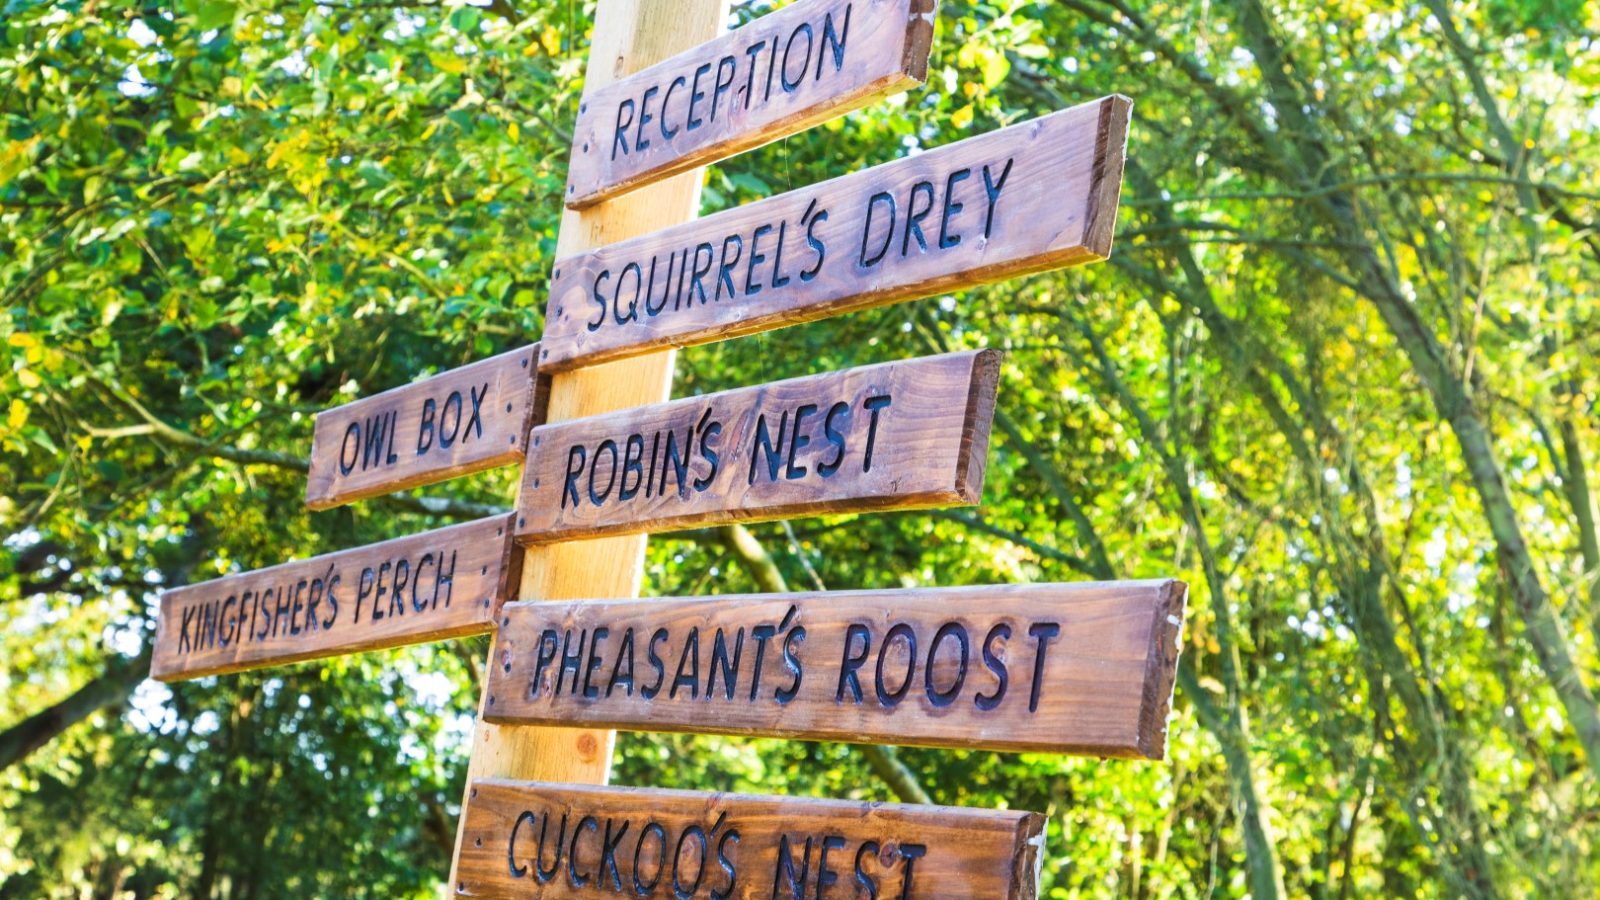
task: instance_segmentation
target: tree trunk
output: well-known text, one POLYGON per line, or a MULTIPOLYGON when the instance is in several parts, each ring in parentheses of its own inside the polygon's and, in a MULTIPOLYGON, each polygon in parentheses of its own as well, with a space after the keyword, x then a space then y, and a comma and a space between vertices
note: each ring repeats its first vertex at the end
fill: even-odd
POLYGON ((0 733, 0 772, 21 761, 71 727, 101 710, 122 704, 146 677, 150 658, 148 651, 135 658, 114 656, 107 663, 105 671, 62 700, 32 715, 0 733))

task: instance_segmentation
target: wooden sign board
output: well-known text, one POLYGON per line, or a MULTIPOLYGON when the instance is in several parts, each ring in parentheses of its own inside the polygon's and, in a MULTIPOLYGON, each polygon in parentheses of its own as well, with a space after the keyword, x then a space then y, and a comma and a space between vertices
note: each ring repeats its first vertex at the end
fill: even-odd
POLYGON ((1106 258, 1110 254, 1131 101, 1113 96, 556 262, 541 347, 541 367, 560 371, 664 348, 711 342, 855 310, 1106 258))
POLYGON ((934 27, 935 0, 801 0, 727 34, 585 95, 579 109, 569 171, 566 204, 578 209, 644 184, 766 144, 924 81, 934 27))
POLYGON ((480 779, 469 789, 457 866, 457 896, 555 898, 619 895, 643 898, 778 898, 784 900, 855 897, 904 898, 908 900, 995 900, 1037 897, 1044 840, 1045 817, 1029 812, 751 796, 654 789, 601 787, 480 779))
POLYGON ((691 527, 695 525, 853 510, 904 509, 979 502, 1000 359, 998 351, 983 350, 888 363, 679 400, 534 428, 517 511, 517 538, 526 544, 691 527))
POLYGON ((485 718, 496 723, 619 728, 1161 759, 1164 753, 1186 590, 1183 582, 1167 580, 550 603, 512 603, 503 607, 486 694, 485 718))
POLYGON ((518 580, 521 554, 512 542, 507 514, 162 592, 151 674, 154 679, 173 681, 492 631, 496 611, 518 580))
POLYGON ((537 374, 538 343, 322 412, 316 420, 306 491, 306 506, 321 510, 356 500, 518 462, 524 458, 528 427, 543 420, 549 378, 537 374))

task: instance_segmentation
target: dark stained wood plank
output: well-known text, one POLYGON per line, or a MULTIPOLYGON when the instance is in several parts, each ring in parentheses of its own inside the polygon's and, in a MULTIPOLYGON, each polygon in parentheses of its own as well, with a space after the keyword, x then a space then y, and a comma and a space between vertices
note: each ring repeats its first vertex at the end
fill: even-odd
POLYGON ((163 591, 150 676, 165 682, 492 631, 496 610, 518 582, 521 552, 511 541, 508 514, 163 591))
POLYGON ((979 502, 1001 355, 987 349, 888 363, 690 398, 534 428, 518 504, 516 535, 523 543, 540 543, 740 521, 853 510, 905 509, 979 502))
POLYGON ((1163 758, 1186 590, 1182 581, 1165 580, 603 601, 510 603, 503 608, 487 690, 486 718, 499 724, 541 724, 1062 753, 1094 756, 1163 758))
POLYGON ((566 198, 568 207, 581 208, 643 184, 766 144, 924 81, 934 28, 936 0, 800 0, 711 41, 585 95, 576 122, 566 198))
POLYGON ((322 412, 317 416, 306 489, 306 505, 313 510, 330 508, 359 499, 431 483, 522 461, 525 454, 525 439, 530 426, 543 420, 549 375, 540 378, 536 367, 537 343, 322 412))
POLYGON ((908 900, 1030 900, 1038 896, 1040 863, 1044 847, 1044 816, 1030 812, 705 793, 660 789, 583 786, 479 778, 470 788, 456 870, 458 897, 560 898, 617 895, 668 900, 676 898, 904 898, 908 900))
POLYGON ((621 358, 659 348, 712 342, 869 307, 1104 259, 1111 251, 1131 103, 1126 97, 1112 96, 937 149, 556 261, 541 348, 541 367, 558 370, 621 358))

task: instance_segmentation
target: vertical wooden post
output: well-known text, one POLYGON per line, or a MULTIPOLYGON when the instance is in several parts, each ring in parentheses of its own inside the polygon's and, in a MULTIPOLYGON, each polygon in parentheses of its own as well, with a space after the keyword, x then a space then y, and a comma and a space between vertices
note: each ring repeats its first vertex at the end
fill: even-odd
MULTIPOLYGON (((586 74, 585 93, 716 37, 724 30, 729 11, 729 0, 599 0, 586 74)), ((607 781, 614 736, 612 731, 539 727, 496 726, 482 721, 482 696, 467 777, 502 777, 600 785, 607 781)), ((525 558, 520 598, 536 600, 636 597, 641 584, 645 535, 532 547, 525 558)), ((702 169, 696 169, 579 211, 564 211, 555 254, 560 258, 695 218, 699 205, 702 169)), ((669 394, 674 364, 673 350, 554 376, 546 421, 555 422, 665 400, 669 394)), ((462 835, 459 825, 449 884, 453 892, 462 835)))

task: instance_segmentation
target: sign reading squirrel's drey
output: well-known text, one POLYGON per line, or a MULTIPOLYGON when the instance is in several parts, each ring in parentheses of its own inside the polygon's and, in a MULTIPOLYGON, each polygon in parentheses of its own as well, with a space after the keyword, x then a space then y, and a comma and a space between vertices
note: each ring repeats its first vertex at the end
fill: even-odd
POLYGON ((1111 251, 1131 101, 1112 96, 1063 111, 555 262, 540 354, 542 368, 560 370, 672 347, 707 343, 855 310, 1105 259, 1111 251))

